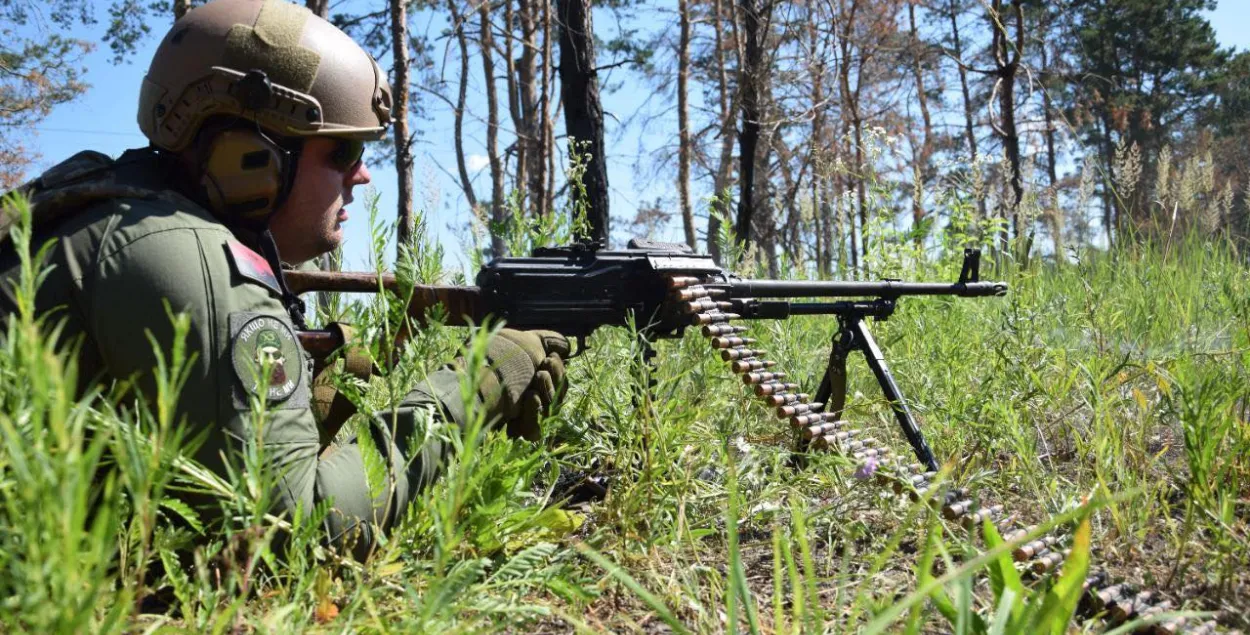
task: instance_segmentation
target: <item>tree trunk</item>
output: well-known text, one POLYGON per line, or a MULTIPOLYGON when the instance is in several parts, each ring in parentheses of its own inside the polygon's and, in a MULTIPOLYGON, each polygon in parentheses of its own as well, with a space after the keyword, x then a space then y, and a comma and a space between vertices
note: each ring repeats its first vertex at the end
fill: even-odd
POLYGON ((855 168, 860 174, 856 179, 856 204, 859 214, 860 238, 860 262, 867 260, 868 240, 866 182, 868 168, 865 164, 865 159, 863 151, 863 123, 856 108, 853 118, 855 150, 854 148, 855 168))
POLYGON ((847 145, 844 156, 855 156, 853 168, 838 176, 842 183, 841 192, 848 192, 853 188, 856 193, 857 206, 860 210, 859 239, 857 243, 856 214, 854 208, 846 209, 847 229, 849 235, 852 272, 858 272, 861 254, 866 253, 866 211, 863 204, 864 192, 862 168, 862 129, 858 104, 859 88, 852 90, 850 78, 854 57, 851 51, 853 30, 859 3, 853 0, 843 16, 842 29, 839 39, 839 45, 841 57, 839 61, 839 89, 843 105, 842 120, 842 136, 847 145))
POLYGON ((460 68, 457 97, 453 114, 453 137, 458 175, 460 179, 461 188, 472 213, 477 214, 478 202, 466 163, 463 139, 463 121, 466 104, 469 75, 469 54, 467 38, 465 30, 465 17, 460 12, 455 0, 448 0, 447 5, 452 21, 452 27, 456 37, 460 56, 460 68))
POLYGON ((526 189, 530 213, 537 216, 543 212, 543 188, 545 159, 543 148, 545 111, 539 111, 536 63, 538 47, 535 0, 519 0, 519 14, 521 33, 521 50, 517 65, 517 77, 520 90, 520 103, 523 125, 518 130, 518 142, 526 146, 525 153, 527 164, 526 168, 527 182, 518 182, 517 187, 526 189))
POLYGON ((1044 132, 1047 150, 1047 166, 1048 184, 1052 189, 1057 185, 1056 147, 1055 128, 1052 99, 1050 92, 1049 82, 1051 71, 1048 59, 1047 48, 1048 42, 1044 35, 1040 44, 1041 58, 1041 80, 1045 128, 1044 132))
POLYGON ((492 186, 490 232, 492 244, 492 255, 497 258, 505 255, 505 245, 501 231, 505 222, 504 207, 504 168, 498 153, 499 107, 495 83, 493 36, 491 30, 490 1, 480 2, 478 9, 480 25, 479 37, 488 108, 487 135, 487 150, 490 166, 492 186))
POLYGON ((686 242, 692 250, 697 248, 694 220, 689 191, 691 144, 689 130, 689 116, 687 94, 687 87, 689 70, 690 20, 687 0, 678 0, 680 31, 678 57, 678 78, 677 87, 679 144, 678 189, 686 242))
POLYGON ((525 116, 520 100, 521 91, 517 61, 514 55, 514 44, 517 19, 512 0, 503 0, 505 11, 504 41, 505 81, 509 113, 515 133, 515 139, 512 150, 515 154, 514 193, 518 193, 522 199, 517 207, 517 213, 523 213, 527 206, 525 199, 527 192, 526 185, 529 180, 528 172, 529 164, 525 116))
POLYGON ((803 235, 805 229, 801 210, 798 203, 798 194, 802 187, 807 170, 813 158, 810 154, 802 158, 797 172, 793 170, 794 153, 787 145, 782 135, 770 135, 770 145, 777 155, 779 169, 784 187, 784 192, 774 208, 786 210, 784 231, 780 232, 781 237, 782 253, 792 256, 791 262, 797 267, 801 266, 805 258, 803 235))
POLYGON ((821 185, 830 179, 827 170, 831 162, 826 159, 824 85, 825 63, 819 47, 817 14, 813 9, 813 4, 809 4, 807 16, 808 53, 810 57, 807 62, 811 89, 810 95, 813 112, 808 150, 813 167, 811 182, 811 200, 815 225, 815 246, 818 277, 830 276, 832 270, 832 222, 828 200, 822 198, 825 188, 821 185))
MULTIPOLYGON (((1024 44, 1023 11, 1021 0, 1012 0, 1013 13, 1016 20, 1016 35, 1013 51, 1003 11, 1003 0, 992 0, 989 17, 992 30, 992 48, 995 60, 996 89, 999 97, 999 121, 994 129, 1001 139, 1010 171, 1009 183, 1011 195, 1004 207, 1004 218, 1010 222, 1011 232, 1019 242, 1022 235, 1020 208, 1023 192, 1019 138, 1015 114, 1015 81, 1024 44)), ((1008 229, 1004 227, 1003 242, 1006 243, 1008 229)))
MULTIPOLYGON (((728 189, 731 185, 732 153, 735 139, 734 130, 735 97, 730 96, 726 61, 724 51, 725 46, 723 28, 723 7, 722 0, 713 0, 715 49, 719 98, 721 151, 714 178, 712 211, 709 215, 707 234, 708 252, 717 264, 724 264, 721 259, 720 245, 717 241, 720 234, 722 218, 729 218, 729 201, 726 196, 728 189)), ((736 33, 736 17, 731 0, 730 18, 735 21, 736 33)))
POLYGON ((554 208, 555 151, 554 138, 554 125, 551 104, 551 97, 554 92, 554 76, 552 72, 554 60, 552 45, 552 0, 541 0, 543 5, 543 53, 541 98, 542 147, 545 163, 543 171, 546 177, 541 183, 541 213, 550 213, 554 208))
POLYGON ((1116 206, 1114 201, 1113 184, 1115 145, 1112 139, 1113 124, 1110 120, 1110 110, 1105 108, 1102 112, 1102 122, 1103 131, 1102 148, 1104 171, 1103 204, 1103 225, 1106 236, 1108 251, 1112 248, 1115 241, 1116 219, 1116 206))
POLYGON ((565 113, 566 131, 570 138, 570 153, 588 153, 582 184, 585 190, 587 217, 590 227, 590 235, 581 237, 608 243, 609 233, 609 205, 604 136, 603 113, 600 98, 595 56, 590 0, 558 0, 560 32, 560 67, 561 90, 565 113))
MULTIPOLYGON (((977 142, 974 125, 974 108, 969 87, 967 69, 964 63, 962 43, 958 22, 958 7, 955 0, 949 0, 949 15, 951 26, 954 51, 964 107, 965 135, 970 154, 970 161, 976 161, 978 153, 977 142)), ((978 211, 981 219, 986 217, 985 199, 982 192, 976 193, 978 211)))
POLYGON ((764 40, 767 36, 769 12, 771 8, 770 0, 739 0, 742 13, 745 51, 743 64, 740 71, 739 88, 741 95, 742 126, 738 137, 740 192, 735 230, 739 241, 749 245, 752 240, 752 227, 758 203, 755 188, 759 164, 758 149, 761 132, 761 122, 763 106, 760 93, 766 70, 764 66, 764 40))
POLYGON ((395 156, 398 184, 397 207, 397 238, 400 245, 410 245, 413 237, 413 174, 412 139, 407 121, 409 92, 409 57, 406 0, 390 0, 391 35, 393 47, 394 68, 393 104, 392 109, 395 156))
MULTIPOLYGON (((921 194, 931 172, 930 160, 933 149, 932 121, 927 99, 921 53, 923 45, 918 33, 915 14, 916 0, 909 0, 908 9, 910 32, 910 42, 912 53, 912 67, 916 88, 918 105, 922 116, 923 136, 918 155, 915 159, 915 173, 919 183, 913 198, 913 227, 919 227, 925 215, 921 194)), ((918 243, 922 239, 917 232, 916 239, 918 243)))

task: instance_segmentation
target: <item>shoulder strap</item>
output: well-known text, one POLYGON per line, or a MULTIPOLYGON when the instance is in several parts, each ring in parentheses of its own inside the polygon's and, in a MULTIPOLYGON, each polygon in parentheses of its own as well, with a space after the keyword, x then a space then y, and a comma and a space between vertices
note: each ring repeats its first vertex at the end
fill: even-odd
POLYGON ((79 152, 3 196, 3 212, 0 216, 0 244, 4 244, 17 217, 10 208, 13 196, 20 194, 26 198, 30 205, 33 227, 37 230, 50 227, 97 202, 119 198, 149 199, 172 197, 161 188, 160 178, 142 178, 137 176, 144 170, 120 169, 144 161, 152 161, 152 173, 163 176, 165 169, 159 165, 157 153, 150 148, 128 150, 116 161, 101 153, 93 151, 79 152))

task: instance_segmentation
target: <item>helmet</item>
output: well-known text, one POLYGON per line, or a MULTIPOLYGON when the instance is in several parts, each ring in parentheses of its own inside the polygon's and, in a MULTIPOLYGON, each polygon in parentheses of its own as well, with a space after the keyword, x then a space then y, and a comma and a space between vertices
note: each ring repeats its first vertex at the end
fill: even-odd
POLYGON ((202 128, 222 120, 232 124, 214 136, 200 157, 202 183, 209 206, 217 213, 252 220, 267 218, 286 196, 293 178, 291 153, 277 139, 327 135, 353 144, 357 158, 363 141, 382 139, 391 120, 391 89, 377 62, 347 35, 306 8, 280 0, 215 0, 187 12, 168 32, 157 49, 141 89, 137 119, 142 133, 158 148, 178 153, 192 146, 202 128))
POLYGON ((390 121, 391 91, 385 75, 370 55, 339 29, 301 6, 278 0, 215 0, 194 9, 176 22, 159 45, 141 88, 138 122, 143 134, 160 148, 177 152, 189 146, 206 118, 230 114, 257 122, 263 129, 280 136, 328 135, 359 140, 381 140, 390 121))

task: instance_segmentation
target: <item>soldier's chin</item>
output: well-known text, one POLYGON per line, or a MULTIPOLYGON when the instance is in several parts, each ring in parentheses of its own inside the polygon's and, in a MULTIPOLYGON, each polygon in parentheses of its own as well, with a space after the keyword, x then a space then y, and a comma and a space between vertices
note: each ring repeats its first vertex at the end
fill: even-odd
POLYGON ((340 247, 343 242, 344 237, 342 229, 337 223, 329 229, 324 236, 320 249, 321 254, 329 253, 340 247))

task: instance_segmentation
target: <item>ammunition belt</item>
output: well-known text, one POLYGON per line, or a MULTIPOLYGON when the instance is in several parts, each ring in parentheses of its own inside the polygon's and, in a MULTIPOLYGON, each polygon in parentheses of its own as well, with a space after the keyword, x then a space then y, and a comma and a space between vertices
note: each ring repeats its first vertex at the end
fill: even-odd
MULTIPOLYGON (((669 278, 671 298, 710 342, 711 346, 763 403, 773 408, 777 418, 788 420, 795 432, 799 451, 827 451, 845 456, 857 464, 856 475, 869 476, 914 500, 929 499, 947 521, 959 523, 971 532, 989 519, 1006 542, 1020 541, 1036 531, 1036 527, 1022 527, 1004 505, 987 503, 964 488, 954 488, 935 481, 937 474, 906 455, 896 454, 893 449, 832 413, 824 412, 822 403, 813 403, 776 363, 763 357, 766 351, 755 348, 756 340, 746 336, 748 327, 732 323, 742 316, 727 311, 733 304, 716 300, 726 292, 694 276, 676 275, 669 278)), ((1114 625, 1178 608, 1159 593, 1114 581, 1109 573, 1099 569, 1088 574, 1078 612, 1083 618, 1102 615, 1114 625)), ((1042 576, 1059 568, 1067 557, 1069 537, 1054 531, 1016 547, 1011 555, 1021 568, 1035 576, 1042 576)), ((1217 632, 1217 621, 1200 622, 1179 617, 1141 629, 1155 635, 1207 635, 1217 632)))

